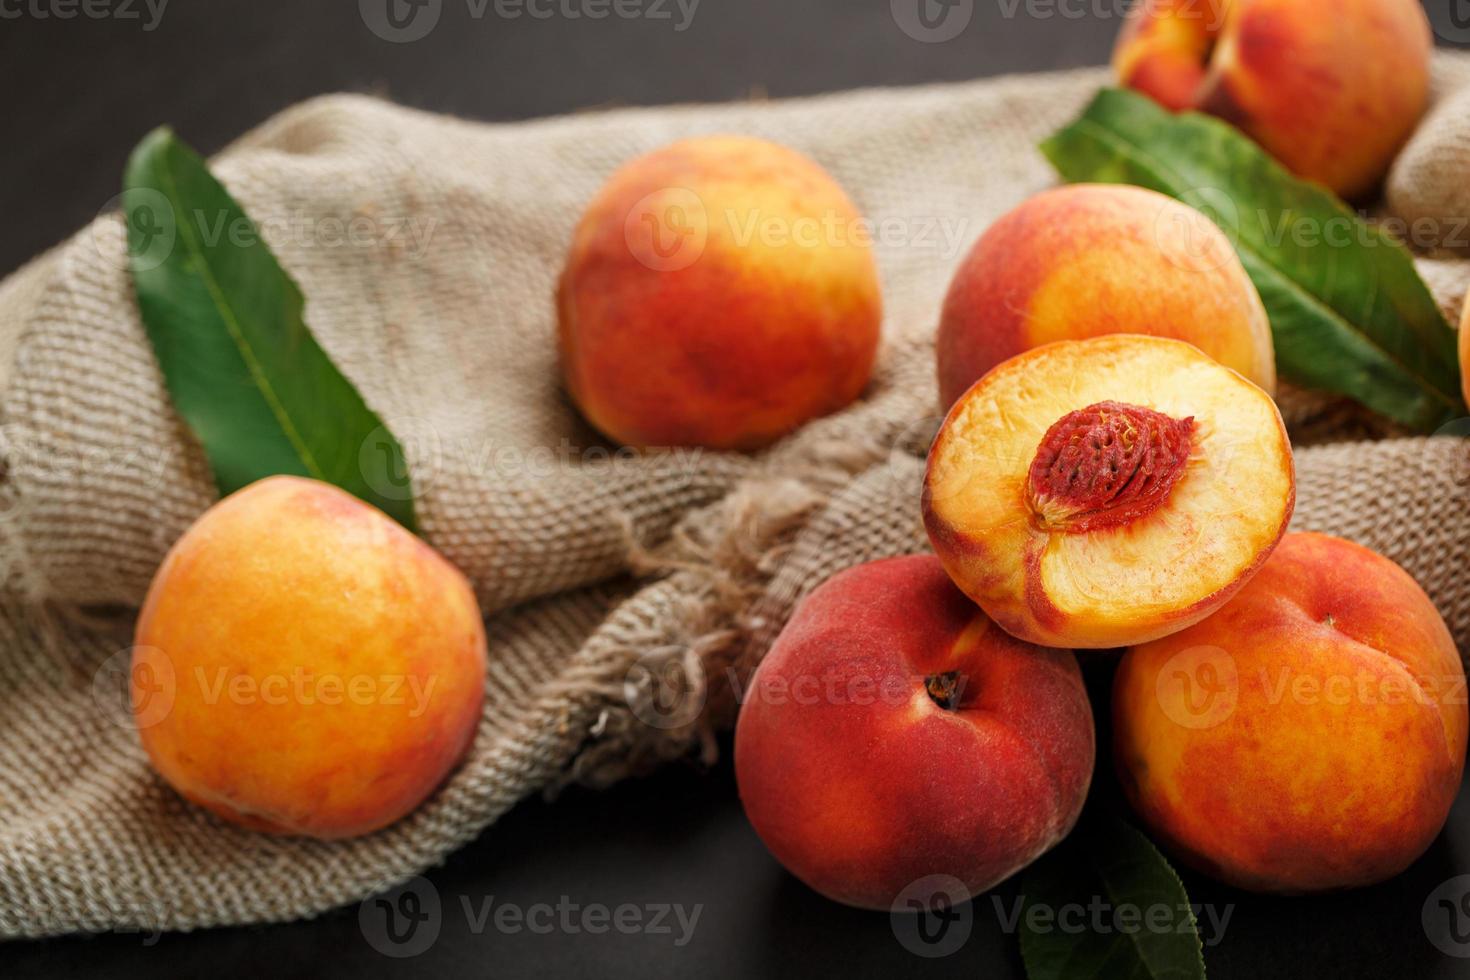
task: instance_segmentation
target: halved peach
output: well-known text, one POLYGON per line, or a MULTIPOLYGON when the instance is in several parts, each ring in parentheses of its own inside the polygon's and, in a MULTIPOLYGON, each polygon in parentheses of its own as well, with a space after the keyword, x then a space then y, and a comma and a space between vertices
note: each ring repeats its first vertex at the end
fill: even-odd
POLYGON ((953 406, 931 449, 923 494, 924 519, 932 544, 954 582, 1002 627, 1023 640, 1054 647, 1105 648, 1135 644, 1170 634, 1198 622, 1223 604, 1257 570, 1285 532, 1296 498, 1289 440, 1276 405, 1261 389, 1185 342, 1150 336, 1118 334, 1041 346, 1004 362, 979 381, 953 406))

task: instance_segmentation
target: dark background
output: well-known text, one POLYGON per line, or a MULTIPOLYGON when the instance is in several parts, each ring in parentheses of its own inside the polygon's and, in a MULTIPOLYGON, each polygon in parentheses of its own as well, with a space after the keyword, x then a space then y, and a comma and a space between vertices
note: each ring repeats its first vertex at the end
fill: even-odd
MULTIPOLYGON (((144 0, 131 0, 138 19, 38 16, 31 0, 0 0, 0 178, 6 219, 0 241, 0 271, 8 271, 84 224, 116 195, 127 151, 153 126, 166 122, 206 153, 297 99, 334 90, 372 91, 412 105, 484 120, 513 120, 604 105, 795 96, 858 86, 917 84, 1106 62, 1119 22, 1119 0, 976 0, 969 27, 945 43, 920 43, 900 30, 886 0, 702 0, 687 31, 674 30, 683 15, 670 3, 671 20, 500 17, 493 2, 477 20, 465 0, 443 0, 441 20, 427 38, 391 44, 369 30, 355 0, 170 0, 153 30, 144 0)), ((682 766, 601 794, 575 789, 555 803, 527 802, 428 876, 445 909, 439 939, 425 954, 401 961, 383 956, 366 940, 355 905, 313 922, 155 937, 112 934, 0 946, 0 977, 354 976, 516 977, 525 976, 942 976, 1000 978, 1022 975, 1016 939, 1003 931, 991 895, 976 900, 970 937, 959 951, 942 959, 921 959, 898 942, 886 915, 848 910, 814 896, 771 861, 743 819, 727 763, 708 773, 682 766), (492 897, 496 903, 702 904, 692 941, 677 949, 672 935, 474 932, 460 902, 476 907, 492 897)), ((1444 956, 1428 939, 1420 914, 1435 887, 1470 870, 1470 796, 1463 792, 1445 834, 1407 874, 1372 889, 1308 900, 1250 897, 1185 874, 1192 898, 1232 913, 1222 942, 1204 951, 1212 977, 1470 977, 1470 960, 1444 956)), ((1113 805, 1106 754, 1101 759, 1093 810, 1113 805)), ((1018 889, 1013 881, 995 892, 1007 913, 1018 889)), ((1445 5, 1464 0, 1434 0, 1436 23, 1449 26, 1445 5)), ((1106 664, 1089 668, 1099 690, 1107 684, 1106 664)))

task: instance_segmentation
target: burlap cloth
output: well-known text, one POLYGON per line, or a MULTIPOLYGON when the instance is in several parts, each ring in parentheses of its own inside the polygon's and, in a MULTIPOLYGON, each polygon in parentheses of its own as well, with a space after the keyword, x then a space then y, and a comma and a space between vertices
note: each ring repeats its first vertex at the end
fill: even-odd
MULTIPOLYGON (((1055 181, 1035 144, 1080 110, 1107 74, 1089 70, 901 91, 868 91, 793 102, 606 112, 516 125, 464 123, 350 95, 319 99, 283 112, 219 156, 216 171, 258 222, 308 297, 307 315, 324 345, 403 440, 419 480, 423 534, 474 581, 489 619, 490 667, 484 716, 470 759, 424 807, 395 826, 359 841, 325 843, 244 833, 183 802, 151 773, 120 698, 134 609, 168 546, 215 497, 203 458, 170 409, 126 282, 122 222, 111 214, 0 284, 4 475, 0 490, 0 935, 29 936, 103 928, 175 929, 309 917, 436 863, 527 795, 569 779, 605 783, 672 757, 712 751, 711 733, 733 721, 732 683, 758 659, 799 595, 852 562, 926 548, 916 511, 924 448, 937 422, 931 339, 941 296, 965 248, 1000 213, 1055 181), (886 303, 886 350, 865 400, 755 458, 701 453, 638 459, 612 457, 579 420, 560 389, 553 348, 553 283, 579 211, 617 163, 682 135, 739 130, 797 146, 827 166, 874 222, 886 303)), ((1465 452, 1458 440, 1407 438, 1330 400, 1289 393, 1281 399, 1299 445, 1297 528, 1338 532, 1399 560, 1429 591, 1463 647, 1470 643, 1470 586, 1462 572, 1470 530, 1465 452)), ((1438 56, 1436 109, 1398 166, 1388 199, 1400 214, 1453 223, 1470 212, 1470 57, 1438 56)), ((1445 310, 1456 310, 1470 278, 1470 251, 1446 234, 1448 248, 1422 261, 1445 310)))

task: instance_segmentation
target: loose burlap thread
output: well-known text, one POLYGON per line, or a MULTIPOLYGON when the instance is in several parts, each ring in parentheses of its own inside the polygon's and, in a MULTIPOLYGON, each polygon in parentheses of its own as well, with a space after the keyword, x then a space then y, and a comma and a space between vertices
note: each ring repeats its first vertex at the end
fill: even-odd
MULTIPOLYGON (((331 843, 247 833, 185 803, 150 771, 122 699, 132 615, 167 548, 215 498, 206 461, 169 405, 127 284, 121 219, 109 214, 0 284, 0 584, 0 937, 120 928, 179 929, 310 917, 429 867, 482 831, 521 798, 570 779, 603 785, 675 757, 714 752, 713 734, 733 721, 740 686, 800 597, 834 571, 864 560, 925 549, 917 505, 924 450, 937 422, 932 335, 945 285, 967 246, 1001 213, 1055 181, 1035 144, 1079 111, 1107 74, 1088 70, 896 91, 867 91, 781 103, 616 111, 515 125, 485 125, 432 116, 354 95, 320 98, 282 113, 219 155, 214 169, 258 223, 307 296, 307 317, 324 346, 403 442, 417 481, 423 534, 472 579, 489 621, 490 661, 485 712, 470 757, 422 808, 392 827, 362 839, 331 843), (691 452, 635 458, 599 443, 561 392, 554 348, 553 283, 579 211, 617 163, 683 135, 716 131, 752 133, 797 147, 827 166, 873 222, 885 297, 885 346, 874 381, 861 402, 754 456, 691 452)), ((1298 446, 1297 528, 1328 531, 1365 543, 1401 563, 1426 587, 1463 649, 1470 640, 1470 588, 1461 572, 1470 535, 1470 466, 1461 440, 1410 438, 1334 400, 1287 391, 1280 400, 1298 446)), ((1470 57, 1440 54, 1435 63, 1435 107, 1389 179, 1390 212, 1448 229, 1470 210, 1470 57)), ((1420 265, 1446 312, 1456 311, 1470 280, 1470 254, 1448 235, 1420 265)))

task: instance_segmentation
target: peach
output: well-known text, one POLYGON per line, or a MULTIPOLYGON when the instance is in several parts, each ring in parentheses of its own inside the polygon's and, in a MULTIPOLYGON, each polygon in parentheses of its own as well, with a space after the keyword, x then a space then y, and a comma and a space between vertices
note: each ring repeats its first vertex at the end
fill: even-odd
POLYGON ((1130 186, 1081 184, 1058 188, 1034 196, 998 220, 980 238, 954 276, 944 306, 936 342, 942 404, 950 407, 971 384, 1002 361, 1044 343, 1124 332, 1156 335, 1187 341, 1271 393, 1277 383, 1271 331, 1261 299, 1225 234, 1202 213, 1154 191, 1130 186))
POLYGON ((954 404, 930 450, 922 508, 930 540, 954 582, 1005 630, 1028 642, 1071 648, 1109 648, 1156 639, 1197 622, 1218 608, 1257 570, 1285 531, 1295 500, 1293 460, 1286 432, 1274 403, 1261 389, 1182 341, 1141 335, 1113 334, 1087 340, 1057 342, 1020 354, 988 373, 954 404))
POLYGON ((1215 114, 1237 126, 1298 175, 1323 184, 1346 198, 1361 198, 1375 189, 1427 106, 1432 32, 1419 0, 1147 0, 1134 6, 1114 51, 1113 66, 1120 81, 1174 110, 1195 109, 1215 114))
POLYGON ((228 820, 259 831, 334 839, 363 834, 399 820, 432 792, 466 751, 478 727, 486 668, 486 639, 476 601, 467 580, 435 551, 376 509, 328 484, 292 477, 272 477, 243 488, 206 511, 177 542, 155 575, 137 622, 132 675, 133 712, 152 765, 182 796, 228 820))
POLYGON ((1461 373, 1462 393, 1466 403, 1470 405, 1470 295, 1467 295, 1464 309, 1458 333, 1458 357, 1461 373))
POLYGON ((755 830, 781 864, 816 891, 849 905, 888 910, 909 885, 933 874, 957 877, 973 896, 1014 874, 1062 839, 1074 826, 1088 791, 1095 757, 1091 710, 1073 653, 1030 646, 1000 631, 956 589, 931 555, 870 562, 833 576, 802 602, 751 680, 736 726, 735 765, 740 797, 755 830))
POLYGON ((1445 822, 1460 785, 1466 750, 1467 717, 1464 670, 1450 634, 1433 604, 1411 577, 1393 562, 1348 540, 1296 532, 1287 536, 1259 573, 1215 615, 1190 629, 1131 649, 1120 663, 1114 690, 1115 753, 1125 792, 1146 823, 1186 863, 1241 888, 1292 893, 1352 887, 1384 880, 1402 871, 1428 847, 1445 822))
POLYGON ((566 387, 586 418, 609 438, 636 447, 688 445, 747 451, 767 445, 810 419, 838 410, 856 399, 868 383, 880 339, 881 302, 870 234, 852 202, 822 167, 791 149, 750 137, 718 136, 684 140, 637 159, 613 173, 578 224, 558 289, 559 346, 566 387))

